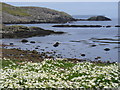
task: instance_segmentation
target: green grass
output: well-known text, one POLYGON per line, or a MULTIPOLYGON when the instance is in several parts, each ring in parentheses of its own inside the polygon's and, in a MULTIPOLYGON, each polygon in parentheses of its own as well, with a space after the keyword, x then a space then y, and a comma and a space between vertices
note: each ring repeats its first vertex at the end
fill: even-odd
POLYGON ((29 16, 29 15, 26 11, 26 10, 19 7, 15 7, 4 3, 2 5, 2 11, 5 12, 6 12, 12 15, 17 16, 29 16))
MULTIPOLYGON (((0 65, 3 67, 1 68, 8 67, 11 65, 13 65, 13 63, 17 63, 15 64, 20 63, 22 63, 24 61, 18 60, 0 60, 0 65)), ((17 67, 17 65, 12 66, 15 67, 17 67)))

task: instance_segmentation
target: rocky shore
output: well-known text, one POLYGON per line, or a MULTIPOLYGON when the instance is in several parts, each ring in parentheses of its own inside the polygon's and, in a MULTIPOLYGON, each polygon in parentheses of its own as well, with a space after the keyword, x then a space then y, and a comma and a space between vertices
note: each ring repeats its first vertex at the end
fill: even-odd
POLYGON ((53 25, 55 26, 51 26, 54 27, 103 27, 100 25, 53 25))
POLYGON ((45 30, 41 28, 37 27, 30 27, 22 26, 18 25, 8 26, 3 25, 1 33, 2 34, 2 38, 26 38, 36 36, 43 36, 53 34, 62 34, 65 32, 57 32, 50 30, 45 30))
POLYGON ((113 26, 109 25, 105 26, 99 25, 54 25, 51 27, 84 27, 82 28, 86 27, 90 28, 91 27, 92 28, 93 27, 97 28, 95 27, 101 28, 99 27, 104 27, 108 28, 113 27, 120 27, 119 25, 113 26))
MULTIPOLYGON (((43 59, 55 59, 60 57, 56 57, 58 56, 54 54, 57 53, 55 51, 51 52, 38 52, 35 50, 32 51, 28 50, 13 49, 9 49, 1 48, 0 49, 2 52, 2 58, 5 58, 13 60, 25 61, 40 62, 45 60, 43 59)), ((75 63, 82 62, 89 62, 97 64, 104 64, 105 65, 114 63, 116 62, 109 62, 111 61, 104 62, 100 60, 96 61, 88 60, 90 61, 83 59, 69 58, 65 58, 66 61, 70 61, 75 63)), ((3 46, 7 46, 5 45, 0 45, 3 46)))

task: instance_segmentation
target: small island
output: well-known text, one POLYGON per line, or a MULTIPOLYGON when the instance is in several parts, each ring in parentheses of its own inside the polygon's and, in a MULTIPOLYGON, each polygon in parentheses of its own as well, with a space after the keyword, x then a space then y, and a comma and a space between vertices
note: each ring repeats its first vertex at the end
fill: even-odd
POLYGON ((87 19, 89 21, 111 21, 111 19, 107 17, 103 16, 94 16, 87 19))
POLYGON ((87 19, 75 19, 78 21, 111 21, 111 19, 107 17, 103 16, 94 16, 92 17, 91 17, 87 19))

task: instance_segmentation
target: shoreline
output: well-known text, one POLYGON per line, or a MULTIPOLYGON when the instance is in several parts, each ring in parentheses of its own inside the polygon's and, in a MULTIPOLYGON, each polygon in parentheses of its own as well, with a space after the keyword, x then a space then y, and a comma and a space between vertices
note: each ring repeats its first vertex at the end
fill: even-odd
MULTIPOLYGON (((9 59, 18 60, 26 61, 39 62, 44 61, 44 59, 53 59, 60 58, 65 60, 66 61, 70 61, 75 63, 80 62, 88 62, 96 64, 106 64, 104 65, 111 64, 115 63, 117 62, 105 61, 97 60, 95 61, 84 59, 71 58, 67 58, 57 57, 58 56, 54 54, 57 53, 55 51, 51 52, 38 52, 35 50, 29 51, 31 50, 27 50, 15 49, 17 48, 10 49, 0 48, 0 51, 2 51, 2 57, 0 58, 5 58, 9 59)), ((5 47, 3 46, 10 46, 8 45, 0 45, 1 46, 5 47)))

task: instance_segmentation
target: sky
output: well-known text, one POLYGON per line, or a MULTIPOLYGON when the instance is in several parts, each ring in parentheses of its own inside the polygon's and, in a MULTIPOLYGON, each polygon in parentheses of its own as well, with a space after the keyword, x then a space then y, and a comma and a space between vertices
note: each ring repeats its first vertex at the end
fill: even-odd
POLYGON ((1 0, 1 2, 116 2, 120 1, 120 0, 1 0))
POLYGON ((16 6, 34 6, 41 7, 45 7, 53 9, 60 11, 63 11, 71 15, 103 15, 108 17, 111 18, 117 17, 118 13, 117 15, 118 11, 118 3, 116 2, 6 2, 9 4, 16 6))

